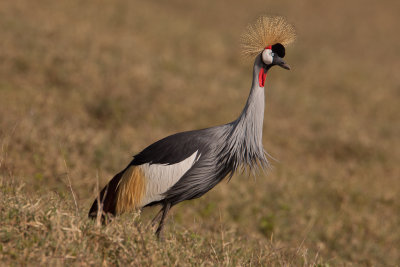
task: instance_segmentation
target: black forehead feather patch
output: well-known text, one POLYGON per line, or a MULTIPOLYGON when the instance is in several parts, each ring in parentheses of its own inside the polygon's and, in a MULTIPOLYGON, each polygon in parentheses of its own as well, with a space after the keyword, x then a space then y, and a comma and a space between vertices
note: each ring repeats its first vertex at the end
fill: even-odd
POLYGON ((284 58, 285 54, 285 48, 282 44, 278 43, 277 43, 273 45, 272 46, 272 51, 278 55, 279 57, 284 58))

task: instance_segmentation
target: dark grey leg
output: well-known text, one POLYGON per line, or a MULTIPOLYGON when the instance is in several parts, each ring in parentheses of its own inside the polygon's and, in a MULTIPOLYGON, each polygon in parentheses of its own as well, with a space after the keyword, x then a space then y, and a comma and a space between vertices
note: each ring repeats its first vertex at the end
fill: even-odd
POLYGON ((158 212, 154 218, 153 218, 151 222, 151 226, 155 226, 156 223, 158 223, 156 222, 160 220, 163 209, 163 206, 158 212))
POLYGON ((162 216, 158 227, 156 231, 156 235, 158 239, 160 239, 161 233, 164 225, 164 221, 168 212, 171 207, 171 203, 165 203, 162 209, 162 216))

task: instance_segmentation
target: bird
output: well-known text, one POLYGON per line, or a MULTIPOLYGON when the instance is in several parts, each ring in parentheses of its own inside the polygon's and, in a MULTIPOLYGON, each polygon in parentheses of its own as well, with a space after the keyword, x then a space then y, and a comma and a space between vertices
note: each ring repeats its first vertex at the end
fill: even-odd
POLYGON ((93 203, 89 211, 89 217, 93 219, 101 216, 102 220, 107 216, 111 217, 133 210, 140 210, 146 207, 160 205, 161 208, 153 220, 158 226, 155 232, 157 238, 161 235, 168 212, 174 206, 183 201, 199 198, 225 179, 231 179, 234 173, 249 170, 253 173, 268 168, 270 164, 267 153, 263 147, 262 141, 265 101, 265 82, 268 71, 274 66, 279 66, 290 71, 289 66, 284 60, 286 46, 293 42, 296 37, 294 26, 281 16, 260 16, 254 24, 248 25, 247 29, 242 36, 242 51, 244 55, 254 58, 252 81, 250 92, 245 105, 238 118, 229 123, 204 129, 181 132, 166 137, 148 146, 134 156, 132 160, 123 170, 116 174, 102 190, 93 203))

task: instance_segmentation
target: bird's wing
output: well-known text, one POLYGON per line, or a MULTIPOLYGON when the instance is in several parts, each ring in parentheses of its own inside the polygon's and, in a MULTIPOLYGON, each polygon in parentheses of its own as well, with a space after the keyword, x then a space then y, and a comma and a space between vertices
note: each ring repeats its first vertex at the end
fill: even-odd
POLYGON ((194 152, 198 151, 201 155, 208 148, 207 135, 207 128, 202 130, 183 132, 171 135, 160 140, 152 144, 136 155, 130 164, 131 165, 156 164, 172 165, 181 162, 191 156, 194 152))
POLYGON ((146 148, 135 156, 128 168, 139 168, 143 174, 145 186, 145 190, 141 202, 142 206, 152 205, 157 203, 165 198, 165 193, 173 186, 198 162, 201 157, 209 151, 210 147, 211 133, 209 129, 178 133, 167 137, 156 142, 146 148))
POLYGON ((182 201, 199 197, 211 189, 224 178, 232 173, 233 167, 232 162, 221 161, 220 155, 216 146, 224 142, 223 136, 228 126, 224 126, 226 125, 195 131, 179 133, 165 138, 149 146, 136 156, 132 162, 135 165, 140 165, 147 178, 146 201, 144 201, 145 205, 150 205, 159 203, 159 201, 164 200, 174 205, 182 201))
MULTIPOLYGON (((116 214, 133 209, 156 204, 165 201, 174 204, 187 199, 198 197, 213 187, 219 180, 225 176, 225 167, 220 168, 216 165, 215 148, 215 143, 222 142, 220 128, 215 127, 201 130, 180 133, 169 136, 154 143, 138 153, 127 167, 112 179, 108 185, 101 191, 100 198, 104 213, 109 213, 116 214)), ((96 215, 98 204, 94 201, 90 214, 96 215)))

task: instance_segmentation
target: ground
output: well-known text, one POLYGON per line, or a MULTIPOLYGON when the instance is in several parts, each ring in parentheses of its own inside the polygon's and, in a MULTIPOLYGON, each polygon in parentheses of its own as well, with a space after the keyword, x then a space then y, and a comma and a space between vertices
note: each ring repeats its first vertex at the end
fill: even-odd
POLYGON ((204 1, 193 2, 174 0, 166 2, 152 1, 36 1, 0 1, 0 265, 50 264, 55 265, 121 265, 132 264, 155 265, 291 265, 296 266, 399 265, 400 185, 399 108, 400 86, 400 38, 397 33, 399 3, 353 0, 344 4, 339 1, 232 1, 226 2, 204 1), (182 203, 173 208, 167 223, 163 242, 158 242, 149 223, 157 209, 123 215, 104 228, 88 220, 86 214, 96 194, 97 183, 102 186, 128 163, 133 155, 151 143, 169 134, 226 123, 236 118, 243 107, 250 89, 252 61, 240 56, 240 35, 248 24, 264 13, 285 15, 297 27, 298 41, 288 48, 285 59, 292 68, 291 72, 278 68, 270 70, 266 82, 266 106, 263 141, 265 149, 275 158, 272 170, 255 176, 235 175, 229 183, 224 182, 200 199, 182 203))

